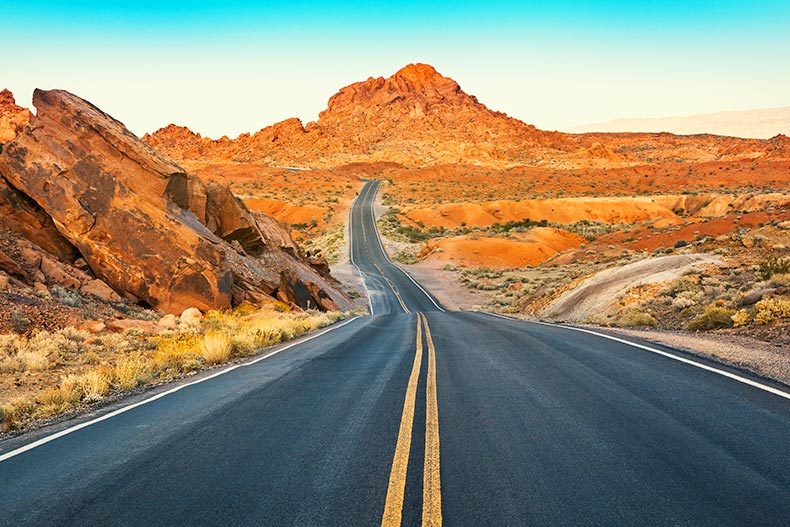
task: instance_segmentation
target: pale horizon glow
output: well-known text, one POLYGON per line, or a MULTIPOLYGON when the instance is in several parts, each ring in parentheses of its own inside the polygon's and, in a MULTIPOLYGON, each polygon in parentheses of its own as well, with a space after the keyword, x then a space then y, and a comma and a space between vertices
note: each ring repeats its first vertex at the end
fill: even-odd
POLYGON ((0 88, 10 88, 20 105, 30 106, 33 88, 63 88, 87 99, 126 124, 138 136, 175 122, 211 138, 249 133, 290 117, 313 122, 339 88, 371 77, 388 76, 410 62, 424 62, 432 65, 485 105, 546 130, 566 130, 578 125, 624 118, 664 117, 790 106, 790 34, 790 6, 784 2, 694 2, 658 1, 646 7, 619 1, 589 2, 583 0, 523 3, 497 3, 494 7, 441 2, 424 9, 416 2, 372 4, 297 2, 285 6, 239 1, 220 6, 203 2, 121 2, 111 6, 85 0, 8 6, 0 23, 0 43, 6 51, 0 76, 0 88))

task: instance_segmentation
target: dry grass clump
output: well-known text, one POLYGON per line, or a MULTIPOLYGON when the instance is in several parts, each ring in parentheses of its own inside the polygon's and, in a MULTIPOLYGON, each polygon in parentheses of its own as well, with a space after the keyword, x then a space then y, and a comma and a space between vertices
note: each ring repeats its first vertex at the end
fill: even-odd
POLYGON ((103 398, 109 390, 112 378, 110 373, 105 369, 92 369, 82 375, 77 379, 81 395, 81 400, 88 403, 97 401, 103 398))
POLYGON ((122 390, 130 390, 148 381, 150 377, 150 371, 149 362, 143 354, 137 354, 124 356, 120 359, 112 370, 112 385, 122 390))
POLYGON ((80 402, 82 395, 78 376, 74 375, 69 375, 62 378, 60 385, 48 389, 41 393, 36 399, 38 406, 34 413, 34 417, 46 417, 62 413, 75 406, 80 402))
POLYGON ((230 359, 233 348, 232 340, 229 334, 218 332, 213 332, 206 335, 200 344, 200 354, 207 365, 212 365, 224 362, 230 359))
POLYGON ((183 373, 199 370, 202 366, 202 362, 198 352, 201 337, 195 331, 186 333, 176 333, 172 335, 158 338, 158 343, 154 352, 150 359, 151 370, 164 378, 171 378, 183 373))
POLYGON ((0 372, 13 372, 20 373, 30 371, 43 371, 55 366, 61 361, 72 360, 84 353, 93 351, 91 346, 85 343, 90 333, 68 327, 55 332, 35 331, 29 336, 11 334, 7 335, 0 335, 0 372))

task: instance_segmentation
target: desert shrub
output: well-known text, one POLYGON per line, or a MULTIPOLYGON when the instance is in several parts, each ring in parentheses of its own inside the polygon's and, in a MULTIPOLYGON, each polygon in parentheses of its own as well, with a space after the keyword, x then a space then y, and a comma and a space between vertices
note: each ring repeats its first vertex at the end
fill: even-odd
POLYGON ((84 353, 80 357, 80 363, 87 365, 97 365, 101 363, 101 359, 98 353, 94 351, 89 351, 84 353))
POLYGON ((759 262, 756 275, 763 280, 769 280, 774 274, 785 274, 790 273, 790 258, 782 258, 772 255, 759 262))
POLYGON ((6 335, 0 335, 0 358, 6 357, 15 355, 19 350, 21 345, 20 342, 22 338, 16 335, 12 334, 6 335))
POLYGON ((32 323, 31 321, 24 312, 18 309, 12 309, 10 315, 9 320, 13 331, 18 334, 22 334, 26 332, 30 327, 32 323))
POLYGON ((20 367, 18 371, 42 371, 48 369, 50 365, 50 360, 40 351, 28 348, 17 355, 19 361, 20 367))
POLYGON ((692 331, 710 330, 724 328, 732 327, 734 323, 732 317, 736 311, 720 306, 715 305, 705 306, 704 311, 688 322, 686 329, 692 331))
POLYGON ((680 311, 689 307, 691 307, 697 304, 700 298, 700 294, 696 292, 687 290, 679 293, 671 300, 671 304, 676 310, 680 311))
POLYGON ((35 345, 31 345, 29 340, 23 336, 13 335, 0 335, 0 372, 13 372, 40 371, 48 369, 52 363, 47 356, 47 349, 41 349, 35 345))
POLYGON ((55 332, 41 331, 35 332, 30 338, 27 344, 26 348, 36 350, 43 355, 57 357, 66 360, 72 359, 78 354, 85 350, 84 341, 88 336, 87 332, 77 330, 73 328, 65 328, 55 332))
POLYGON ((673 247, 677 249, 677 248, 681 248, 689 245, 690 244, 686 241, 681 239, 676 241, 673 247))
POLYGON ((688 291, 693 292, 697 291, 697 285, 691 279, 685 278, 681 278, 674 281, 664 288, 660 293, 660 295, 665 296, 675 297, 679 294, 688 291))
POLYGON ((790 273, 778 273, 780 274, 775 274, 771 277, 770 281, 769 286, 774 287, 790 287, 790 273))
POLYGON ((616 320, 614 324, 620 327, 631 327, 646 326, 655 327, 657 323, 656 319, 649 313, 633 308, 624 311, 616 320))
POLYGON ((227 333, 217 332, 206 334, 200 345, 200 353, 207 364, 212 365, 227 361, 231 356, 233 346, 231 338, 227 333))
POLYGON ((100 344, 105 350, 121 353, 129 351, 131 344, 127 336, 122 334, 112 333, 111 334, 103 335, 100 339, 100 344))
POLYGON ((755 306, 756 310, 756 314, 754 318, 756 324, 763 325, 768 324, 777 320, 786 319, 790 319, 790 300, 780 299, 774 297, 759 301, 755 306))
POLYGON ((7 432, 17 429, 22 421, 30 415, 34 407, 32 403, 22 398, 16 398, 7 403, 0 406, 0 421, 3 431, 7 432))
POLYGON ((748 325, 752 321, 752 317, 750 313, 746 309, 742 309, 731 316, 732 320, 735 327, 740 327, 748 325))
POLYGON ((83 298, 79 292, 73 289, 68 289, 58 285, 54 285, 49 289, 53 297, 63 304, 72 307, 81 307, 83 304, 83 298))

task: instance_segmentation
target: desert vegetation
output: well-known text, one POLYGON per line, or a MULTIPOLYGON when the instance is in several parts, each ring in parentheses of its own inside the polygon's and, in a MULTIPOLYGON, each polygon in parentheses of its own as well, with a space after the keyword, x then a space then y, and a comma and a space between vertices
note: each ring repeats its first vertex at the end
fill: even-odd
POLYGON ((266 347, 294 338, 347 317, 350 313, 295 312, 283 305, 280 310, 268 309, 260 310, 245 306, 227 312, 209 311, 202 319, 189 322, 177 322, 175 318, 158 331, 129 329, 121 333, 95 334, 70 327, 52 331, 42 330, 19 334, 13 333, 0 335, 0 379, 3 379, 0 403, 0 421, 5 432, 21 428, 27 421, 50 417, 110 398, 136 388, 167 381, 238 358, 251 355, 266 347))

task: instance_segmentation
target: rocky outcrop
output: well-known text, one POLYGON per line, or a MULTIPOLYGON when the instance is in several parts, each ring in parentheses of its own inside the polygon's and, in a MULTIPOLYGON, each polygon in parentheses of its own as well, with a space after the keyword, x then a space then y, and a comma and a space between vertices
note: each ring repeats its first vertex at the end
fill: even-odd
POLYGON ((16 136, 20 134, 31 118, 31 114, 28 109, 17 106, 13 95, 9 90, 3 89, 0 93, 0 143, 4 143, 13 140, 16 136))
POLYGON ((83 257, 93 277, 73 285, 93 294, 114 298, 105 285, 129 300, 143 302, 163 312, 180 313, 186 308, 221 309, 245 300, 268 301, 281 286, 281 274, 287 271, 306 289, 308 283, 321 284, 309 297, 290 298, 292 304, 304 307, 323 306, 319 291, 341 303, 345 300, 300 257, 288 233, 278 222, 252 214, 225 186, 204 183, 139 140, 120 123, 91 104, 66 91, 35 91, 33 101, 38 113, 26 130, 5 146, 0 156, 0 215, 12 228, 67 263, 83 257))

